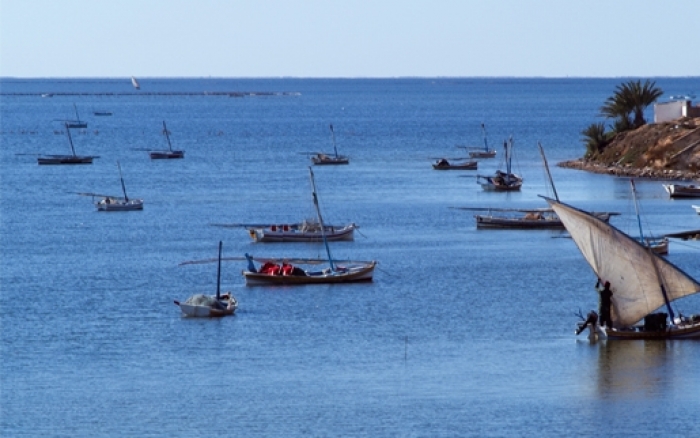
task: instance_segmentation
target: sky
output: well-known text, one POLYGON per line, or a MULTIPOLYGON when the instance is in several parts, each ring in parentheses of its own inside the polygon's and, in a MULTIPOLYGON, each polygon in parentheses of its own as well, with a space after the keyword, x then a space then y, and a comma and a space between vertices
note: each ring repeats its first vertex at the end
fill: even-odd
POLYGON ((0 77, 345 77, 627 77, 700 76, 700 56, 697 52, 697 30, 700 17, 700 0, 266 0, 0 0, 0 77))

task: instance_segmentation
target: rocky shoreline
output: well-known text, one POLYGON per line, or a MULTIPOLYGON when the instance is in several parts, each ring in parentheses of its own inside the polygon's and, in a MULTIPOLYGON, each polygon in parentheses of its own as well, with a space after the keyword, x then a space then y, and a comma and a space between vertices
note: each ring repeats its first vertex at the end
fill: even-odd
POLYGON ((622 165, 613 165, 601 163, 582 158, 580 159, 572 160, 556 163, 560 167, 586 171, 596 173, 624 177, 643 178, 665 180, 692 181, 700 183, 700 172, 696 172, 671 169, 657 169, 650 167, 638 168, 622 165))

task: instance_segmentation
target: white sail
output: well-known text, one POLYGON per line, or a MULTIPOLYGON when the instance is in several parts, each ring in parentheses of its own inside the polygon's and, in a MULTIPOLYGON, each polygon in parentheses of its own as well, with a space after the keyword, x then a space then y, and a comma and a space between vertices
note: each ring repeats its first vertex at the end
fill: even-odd
POLYGON ((139 89, 140 89, 140 86, 138 82, 135 77, 132 76, 131 79, 132 84, 134 88, 139 89))
POLYGON ((585 212, 551 199, 546 198, 562 222, 588 263, 599 278, 610 282, 613 290, 613 318, 615 325, 628 326, 636 323, 665 304, 662 285, 665 289, 669 303, 679 298, 700 292, 700 283, 663 258, 656 255, 633 238, 611 225, 585 212))

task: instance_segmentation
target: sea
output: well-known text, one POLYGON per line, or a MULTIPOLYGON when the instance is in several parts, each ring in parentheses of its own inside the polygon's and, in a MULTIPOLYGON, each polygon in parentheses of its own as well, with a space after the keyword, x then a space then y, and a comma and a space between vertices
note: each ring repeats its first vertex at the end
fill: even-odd
MULTIPOLYGON (((399 78, 382 79, 218 78, 139 78, 141 89, 133 89, 130 78, 42 79, 2 78, 0 82, 0 329, 0 435, 10 437, 180 436, 303 437, 641 436, 688 437, 700 433, 700 341, 591 342, 573 333, 579 316, 597 307, 596 277, 565 230, 476 230, 473 208, 541 208, 553 194, 538 146, 543 148, 559 199, 586 210, 619 212, 610 222, 630 235, 671 233, 700 228, 691 200, 670 200, 659 180, 636 180, 641 221, 637 220, 629 179, 557 167, 557 163, 584 156, 581 130, 602 120, 598 109, 626 78, 399 78), (316 217, 309 172, 313 152, 335 153, 331 125, 338 153, 351 157, 349 166, 313 166, 320 208, 326 223, 359 225, 354 241, 329 243, 333 258, 379 261, 372 283, 246 288, 242 274, 245 252, 258 257, 327 257, 322 243, 253 243, 245 229, 216 224, 292 223, 316 217), (216 259, 220 240, 224 248, 220 286, 240 301, 236 315, 217 319, 184 317, 173 301, 216 292, 217 263, 181 264, 186 261, 216 259), (475 177, 505 169, 503 143, 513 137, 512 170, 525 178, 521 192, 485 193, 475 177), (465 158, 465 147, 483 147, 482 122, 497 158, 479 160, 477 171, 434 171, 431 166, 438 158, 465 158), (71 154, 64 122, 79 118, 88 128, 71 130, 76 154, 100 156, 89 166, 38 166, 37 154, 71 154), (99 213, 86 192, 120 195, 144 199, 143 212, 99 213), (162 122, 166 122, 173 148, 186 151, 183 160, 150 160, 147 151, 167 149, 162 122)), ((668 261, 700 280, 700 242, 672 239, 668 261)), ((700 78, 652 78, 667 96, 698 93, 700 78)), ((694 295, 673 304, 683 314, 700 313, 700 297, 694 295)))

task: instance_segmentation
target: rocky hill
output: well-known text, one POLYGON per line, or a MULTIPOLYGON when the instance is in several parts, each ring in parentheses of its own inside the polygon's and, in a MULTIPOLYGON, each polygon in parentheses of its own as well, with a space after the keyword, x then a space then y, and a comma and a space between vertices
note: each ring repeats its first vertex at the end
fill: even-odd
POLYGON ((700 181, 700 118, 684 118, 669 122, 645 125, 635 130, 618 134, 610 144, 600 153, 593 157, 563 162, 558 166, 623 176, 648 177, 666 179, 700 181))

